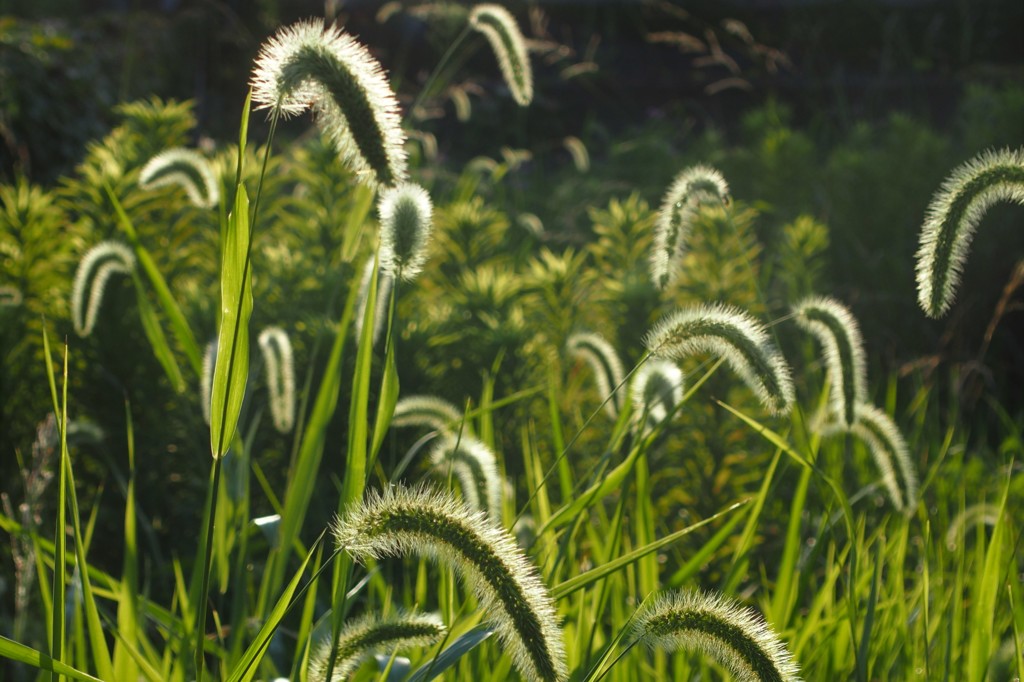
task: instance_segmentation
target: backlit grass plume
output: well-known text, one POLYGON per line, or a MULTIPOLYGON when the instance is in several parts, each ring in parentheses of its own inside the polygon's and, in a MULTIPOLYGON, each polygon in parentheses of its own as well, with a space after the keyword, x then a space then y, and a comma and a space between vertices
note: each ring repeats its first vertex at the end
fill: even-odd
POLYGON ((861 404, 858 409, 858 419, 852 431, 867 444, 881 472, 883 481, 896 508, 911 513, 916 509, 919 485, 917 473, 910 456, 909 447, 893 420, 885 412, 870 404, 861 404), (897 481, 893 467, 894 459, 903 482, 902 493, 897 481))
POLYGON ((645 345, 654 356, 678 359, 705 352, 722 357, 759 398, 766 410, 773 414, 783 414, 789 411, 793 401, 794 391, 789 369, 783 357, 770 340, 763 326, 747 313, 735 307, 719 304, 701 304, 677 311, 658 322, 646 336, 645 345))
POLYGON ((309 679, 319 682, 328 682, 326 677, 332 650, 335 649, 333 671, 329 682, 341 682, 357 669, 362 661, 379 651, 389 652, 398 647, 430 646, 444 637, 447 630, 440 617, 434 614, 396 612, 388 616, 370 614, 348 621, 339 633, 335 648, 329 639, 321 643, 311 657, 309 668, 309 679))
POLYGON ((643 419, 648 427, 653 427, 665 420, 683 398, 684 374, 674 362, 658 358, 651 358, 635 372, 632 382, 631 394, 634 412, 638 419, 643 419))
POLYGON ((920 236, 916 267, 919 303, 928 316, 935 318, 940 317, 946 313, 953 301, 975 229, 989 207, 1000 201, 1010 201, 1024 205, 1024 148, 1014 150, 1007 149, 984 152, 954 170, 933 197, 927 209, 920 236))
POLYGON ((207 343, 204 351, 202 367, 202 374, 200 378, 200 394, 202 410, 204 421, 208 426, 211 422, 212 384, 217 352, 217 339, 207 343))
POLYGON ((533 99, 533 80, 531 67, 524 38, 514 18, 504 7, 496 4, 481 4, 474 7, 470 14, 469 21, 472 28, 484 35, 489 42, 497 60, 504 79, 516 103, 526 107, 533 99))
POLYGON ((267 383, 270 400, 271 415, 275 428, 282 433, 288 433, 294 425, 295 409, 295 384, 292 346, 286 333, 280 327, 268 327, 261 332, 258 338, 258 342, 267 372, 267 383))
POLYGON ((695 591, 683 591, 663 595, 639 611, 632 627, 633 639, 653 648, 661 648, 671 651, 680 649, 699 652, 709 656, 728 669, 736 680, 744 682, 794 682, 800 679, 798 669, 785 645, 757 613, 721 596, 695 591))
POLYGON ((862 337, 856 320, 847 308, 833 299, 825 297, 808 297, 793 307, 797 324, 816 337, 823 347, 830 385, 830 401, 834 415, 850 429, 856 421, 858 407, 866 401, 866 364, 862 337))
POLYGON ((697 165, 679 172, 665 196, 658 213, 650 262, 652 281, 662 290, 675 279, 677 266, 685 249, 685 243, 701 204, 711 201, 725 203, 728 199, 728 185, 720 172, 706 165, 697 165))
POLYGON ((92 333, 109 279, 115 273, 129 274, 135 269, 135 257, 130 247, 120 242, 112 241, 104 241, 94 246, 84 255, 77 269, 72 288, 71 303, 72 320, 77 335, 84 337, 92 333))
POLYGON ((257 108, 266 108, 285 117, 300 114, 312 105, 321 128, 335 146, 343 161, 357 172, 361 180, 370 185, 392 186, 402 181, 406 174, 405 135, 402 130, 397 101, 382 68, 363 45, 337 27, 324 25, 323 20, 306 20, 281 29, 262 46, 254 66, 252 78, 252 98, 257 108))
POLYGON ((611 344, 598 334, 581 332, 571 335, 567 342, 567 347, 572 357, 582 360, 588 364, 595 375, 598 391, 602 399, 609 399, 603 404, 606 411, 614 420, 622 406, 624 398, 615 390, 623 382, 624 372, 620 359, 611 344))
POLYGON ((219 202, 220 194, 219 184, 210 163, 197 151, 183 148, 172 148, 159 153, 148 161, 140 172, 139 181, 141 187, 148 190, 171 185, 181 186, 186 192, 193 205, 202 208, 213 208, 219 202))
POLYGON ((492 624, 521 674, 529 680, 565 680, 568 676, 564 649, 553 603, 544 584, 511 535, 448 494, 393 486, 382 493, 371 493, 365 502, 350 509, 335 524, 333 530, 339 547, 356 557, 378 558, 406 554, 424 555, 455 570, 476 596, 485 620, 492 624))
POLYGON ((478 439, 468 434, 446 436, 432 451, 431 460, 436 472, 447 477, 449 470, 458 478, 464 499, 474 509, 485 512, 491 520, 500 525, 502 517, 502 503, 503 481, 499 471, 495 455, 487 445, 478 439))
POLYGON ((426 247, 432 230, 432 204, 428 193, 421 186, 405 183, 384 191, 381 195, 378 207, 381 222, 380 251, 381 269, 393 277, 408 281, 413 279, 419 274, 426 259, 426 247))
MULTIPOLYGON (((463 413, 451 403, 437 396, 416 395, 401 398, 397 401, 391 421, 391 427, 424 426, 442 432, 460 429, 460 425, 463 421, 463 413)), ((465 424, 464 431, 469 432, 469 425, 465 424)))

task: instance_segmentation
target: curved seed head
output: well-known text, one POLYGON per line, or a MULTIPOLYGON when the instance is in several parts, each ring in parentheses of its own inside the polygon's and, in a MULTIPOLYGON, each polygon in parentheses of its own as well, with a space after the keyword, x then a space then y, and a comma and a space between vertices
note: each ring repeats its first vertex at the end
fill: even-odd
POLYGON ((405 613, 400 611, 387 616, 368 614, 347 622, 338 635, 336 646, 332 647, 329 639, 321 643, 311 657, 309 668, 309 679, 321 682, 327 682, 326 676, 333 647, 335 652, 333 670, 329 682, 341 682, 357 669, 360 663, 375 652, 392 650, 398 647, 430 646, 444 637, 447 629, 437 614, 405 613))
POLYGON ((514 18, 505 8, 495 4, 481 4, 474 7, 469 17, 471 27, 484 35, 490 44, 497 60, 504 79, 516 103, 526 107, 533 99, 533 80, 531 67, 524 38, 514 18))
POLYGON ((885 485, 896 508, 908 514, 912 514, 917 505, 919 483, 916 470, 911 460, 909 448, 906 442, 895 423, 887 414, 875 406, 866 403, 860 405, 857 411, 858 419, 851 431, 867 444, 880 470, 885 485), (894 459, 902 478, 903 490, 902 494, 893 465, 894 459))
POLYGON ((172 148, 159 153, 148 161, 140 172, 139 181, 141 188, 148 190, 171 185, 177 185, 183 187, 193 205, 208 209, 216 206, 220 198, 219 184, 210 163, 198 151, 182 148, 172 148))
POLYGON ((283 116, 297 115, 312 106, 318 118, 320 127, 333 143, 344 162, 355 170, 362 181, 372 186, 392 186, 402 181, 406 174, 405 136, 402 130, 397 101, 382 68, 363 45, 336 27, 324 25, 323 20, 307 20, 281 29, 262 46, 254 66, 251 83, 255 108, 268 108, 283 116))
POLYGON ((432 205, 428 192, 418 185, 406 183, 386 190, 381 195, 378 208, 381 222, 380 253, 381 269, 390 275, 410 282, 418 275, 426 260, 426 248, 432 229, 432 205))
POLYGON ((135 257, 130 247, 120 242, 104 241, 92 247, 84 256, 80 262, 74 279, 71 300, 72 319, 76 333, 84 338, 92 333, 109 278, 115 273, 129 274, 135 269, 135 257))
POLYGON ((834 416, 849 428, 855 423, 857 416, 857 407, 866 401, 866 364, 862 337, 856 320, 847 308, 834 299, 826 297, 807 297, 793 308, 799 326, 816 337, 823 347, 831 387, 830 400, 834 416))
POLYGON ((695 650, 713 658, 728 669, 736 679, 745 682, 795 682, 800 679, 798 669, 785 645, 760 616, 753 611, 721 596, 697 591, 684 591, 663 595, 640 610, 632 628, 633 638, 652 648, 695 650))
POLYGON ((677 175, 665 196, 658 213, 650 262, 652 280, 662 290, 676 278, 676 267, 684 252, 686 241, 701 204, 709 202, 727 203, 729 198, 729 188, 722 174, 714 168, 702 164, 685 169, 677 175))
POLYGON ((781 354, 770 340, 762 325, 747 313, 732 306, 717 304, 701 304, 675 312, 659 321, 646 336, 645 345, 654 356, 678 359, 705 351, 722 357, 759 398, 766 410, 773 414, 786 414, 792 407, 794 390, 788 366, 781 354))
MULTIPOLYGON (((464 420, 463 413, 451 403, 441 398, 435 396, 415 395, 399 399, 396 404, 391 422, 391 427, 424 426, 442 432, 459 429, 464 420)), ((467 432, 471 432, 468 421, 462 429, 467 432)))
POLYGON ((459 436, 450 435, 441 440, 432 451, 431 460, 436 472, 443 476, 448 476, 449 469, 459 480, 464 499, 471 508, 484 512, 495 523, 500 525, 502 517, 502 501, 504 482, 499 472, 496 457, 489 447, 477 438, 467 434, 459 436))
POLYGON ((975 229, 990 206, 1001 201, 1010 201, 1024 205, 1024 148, 984 152, 955 169, 948 177, 931 200, 921 229, 916 268, 919 303, 927 315, 934 318, 943 316, 952 304, 975 229))
POLYGON ((218 342, 217 337, 206 344, 203 358, 202 373, 200 384, 201 400, 201 405, 204 421, 208 426, 211 422, 211 409, 213 376, 215 367, 218 342))
POLYGON ((510 534, 487 520, 482 513, 473 511, 449 494, 398 487, 386 489, 382 494, 371 493, 364 503, 348 510, 343 518, 337 520, 333 528, 338 545, 357 558, 413 554, 426 556, 455 570, 475 595, 487 620, 492 624, 510 653, 517 669, 529 680, 564 680, 568 677, 564 649, 553 603, 545 586, 510 534))
POLYGON ((288 336, 280 327, 268 327, 261 332, 258 338, 258 342, 267 372, 267 380, 272 419, 275 427, 280 433, 288 433, 294 424, 295 412, 295 385, 292 347, 288 336))
POLYGON ((650 358, 634 374, 631 393, 634 411, 638 419, 644 419, 646 428, 652 428, 667 418, 683 398, 685 377, 676 364, 670 361, 658 358, 650 358))
POLYGON ((572 334, 567 341, 567 348, 571 356, 587 363, 595 375, 598 391, 602 398, 611 398, 603 404, 606 411, 614 420, 622 406, 623 398, 616 389, 623 383, 624 373, 621 362, 615 350, 610 343, 597 333, 581 333, 572 334))

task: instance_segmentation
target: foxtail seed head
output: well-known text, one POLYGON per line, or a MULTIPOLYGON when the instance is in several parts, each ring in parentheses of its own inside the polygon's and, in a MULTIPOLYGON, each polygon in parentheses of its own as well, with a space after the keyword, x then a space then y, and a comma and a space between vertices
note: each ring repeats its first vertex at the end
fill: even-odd
MULTIPOLYGON (((444 399, 435 396, 415 395, 399 399, 396 404, 391 422, 391 427, 425 426, 440 432, 447 432, 460 429, 460 425, 463 421, 463 413, 453 405, 444 399)), ((462 429, 471 433, 468 422, 462 429)))
POLYGON ((210 425, 211 419, 212 384, 217 352, 218 340, 215 338, 206 344, 203 358, 202 373, 200 384, 202 414, 206 424, 210 425))
POLYGON ((874 406, 866 403, 857 407, 858 419, 852 430, 854 434, 864 440, 872 454, 882 475, 882 479, 896 508, 908 514, 912 514, 917 505, 919 483, 916 470, 911 460, 909 448, 899 429, 893 420, 885 412, 874 406), (892 460, 896 461, 903 483, 902 495, 892 464, 892 460))
POLYGON ((748 314, 735 307, 719 304, 702 304, 679 310, 659 321, 646 336, 645 344, 652 355, 677 359, 703 352, 708 352, 722 357, 759 398, 766 410, 773 414, 786 414, 792 407, 794 390, 788 366, 781 354, 770 340, 762 325, 748 314))
POLYGON ((487 520, 482 513, 473 511, 449 494, 396 487, 379 494, 371 492, 365 502, 349 510, 334 523, 333 532, 338 545, 355 557, 380 557, 410 554, 424 555, 455 570, 474 593, 486 618, 494 627, 520 673, 530 680, 566 680, 568 676, 564 649, 553 603, 545 586, 510 534, 487 520))
POLYGON ((261 332, 258 339, 267 373, 267 381, 272 419, 275 427, 280 433, 288 433, 294 424, 295 410, 295 388, 292 346, 286 333, 280 327, 268 327, 261 332))
POLYGON ((697 165, 679 172, 665 196, 658 213, 653 246, 650 258, 651 278, 661 290, 675 279, 676 267, 683 254, 688 236, 701 204, 711 201, 728 202, 729 188, 720 172, 706 165, 697 165))
POLYGON ((104 241, 92 247, 81 260, 74 279, 71 300, 72 319, 76 333, 80 336, 85 337, 91 334, 95 325, 97 315, 102 302, 105 289, 111 275, 118 273, 130 274, 135 269, 135 256, 131 249, 123 243, 112 241, 104 241))
POLYGON ((262 46, 253 69, 252 82, 252 98, 257 108, 268 108, 283 116, 298 115, 312 104, 321 128, 335 146, 343 161, 357 172, 361 180, 372 186, 392 186, 404 180, 406 173, 405 135, 402 130, 397 101, 382 68, 363 45, 336 27, 311 19, 281 29, 262 46))
POLYGON ((332 647, 329 639, 319 645, 310 660, 309 679, 319 682, 327 682, 326 675, 333 647, 335 652, 333 671, 329 682, 341 682, 354 672, 362 661, 377 651, 389 651, 399 647, 430 646, 444 637, 447 629, 437 614, 405 613, 400 611, 387 616, 368 614, 347 622, 339 633, 336 646, 332 647))
POLYGON ((502 498, 504 483, 498 469, 496 457, 489 447, 477 438, 467 434, 446 436, 433 450, 431 460, 436 472, 443 476, 447 476, 449 469, 458 478, 464 498, 469 506, 476 510, 482 511, 496 524, 500 525, 502 518, 502 498))
POLYGON ((581 333, 572 334, 567 341, 568 352, 575 358, 581 359, 589 365, 595 376, 599 393, 602 398, 610 398, 604 405, 606 411, 612 418, 616 418, 623 403, 623 398, 616 390, 623 381, 624 373, 621 362, 615 350, 608 341, 597 333, 581 333))
POLYGON ((646 428, 652 428, 666 419, 683 398, 684 374, 675 363, 659 358, 650 358, 634 374, 631 393, 634 411, 638 419, 645 419, 646 428))
POLYGON ((847 308, 834 299, 825 297, 809 297, 794 306, 797 325, 816 337, 823 347, 831 387, 830 400, 834 416, 849 428, 853 426, 857 417, 857 409, 866 399, 866 364, 862 337, 856 320, 847 308))
POLYGON ((378 208, 381 222, 380 251, 381 269, 393 277, 411 281, 419 274, 426 259, 426 247, 432 230, 432 205, 428 192, 418 185, 406 183, 386 190, 381 195, 378 208))
POLYGON ((197 151, 183 148, 172 148, 159 153, 148 161, 140 172, 139 181, 141 188, 148 190, 171 185, 177 185, 183 187, 193 205, 206 209, 213 208, 219 202, 220 194, 219 184, 210 163, 197 151))
POLYGON ((514 18, 505 8, 495 4, 481 4, 474 7, 470 14, 469 21, 472 28, 484 35, 490 44, 497 60, 504 79, 516 103, 526 107, 533 99, 533 80, 531 67, 524 38, 514 18))
POLYGON ((919 304, 928 316, 938 318, 947 312, 953 301, 976 227, 990 206, 1001 201, 1010 201, 1024 205, 1024 148, 984 152, 955 169, 932 198, 921 229, 916 268, 919 304))
POLYGON ((796 682, 800 679, 798 669, 785 645, 761 617, 751 610, 721 596, 697 591, 686 591, 664 594, 648 606, 641 607, 632 628, 633 638, 652 648, 695 650, 711 657, 729 670, 736 680, 744 682, 796 682))

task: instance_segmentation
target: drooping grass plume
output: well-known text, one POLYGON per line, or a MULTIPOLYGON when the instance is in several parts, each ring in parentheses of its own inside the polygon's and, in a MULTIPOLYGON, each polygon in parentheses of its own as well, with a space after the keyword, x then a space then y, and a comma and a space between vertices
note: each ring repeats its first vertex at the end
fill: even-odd
POLYGON ((280 433, 288 433, 294 425, 295 409, 295 385, 292 347, 288 335, 280 327, 268 327, 261 332, 258 339, 267 373, 267 381, 272 419, 275 427, 280 433))
POLYGON ((794 391, 789 369, 783 357, 770 340, 763 326, 747 313, 735 307, 721 304, 701 304, 677 311, 658 322, 646 336, 645 345, 654 356, 678 359, 702 352, 708 352, 722 357, 759 398, 766 410, 773 414, 786 414, 792 406, 794 391))
POLYGON ((640 609, 632 628, 633 639, 653 648, 661 648, 672 651, 679 649, 697 651, 711 657, 729 670, 736 680, 744 682, 795 682, 800 680, 798 668, 785 645, 760 616, 753 611, 721 596, 697 591, 684 591, 665 594, 640 609))
POLYGON ((432 203, 426 190, 415 184, 405 183, 384 191, 381 195, 378 207, 381 223, 380 246, 380 257, 381 269, 393 277, 411 282, 419 273, 426 259, 426 248, 432 229, 432 203))
MULTIPOLYGON (((393 282, 393 278, 385 272, 379 272, 376 305, 374 313, 371 343, 376 346, 387 319, 390 293, 393 282)), ((374 258, 369 258, 366 263, 360 281, 356 313, 354 319, 354 330, 356 340, 361 339, 364 316, 374 265, 374 258)))
POLYGON ((148 161, 140 172, 139 180, 141 188, 149 190, 171 185, 177 185, 183 187, 193 205, 208 209, 216 206, 220 198, 220 188, 211 165, 198 151, 184 148, 171 148, 157 154, 148 161))
POLYGON ((135 268, 135 257, 130 247, 120 242, 112 241, 104 241, 92 247, 83 257, 76 272, 72 289, 71 304, 72 320, 77 335, 84 337, 92 333, 103 298, 106 286, 111 276, 116 273, 130 274, 135 268))
POLYGON ((438 615, 429 613, 405 613, 400 611, 387 616, 373 613, 348 621, 338 635, 335 648, 329 639, 321 643, 311 657, 309 668, 309 679, 319 682, 327 682, 327 674, 332 648, 335 649, 333 670, 329 682, 340 682, 348 678, 366 658, 380 651, 389 652, 398 647, 430 646, 444 637, 447 629, 438 615))
POLYGON ((674 362, 658 358, 651 358, 634 373, 631 389, 631 397, 637 419, 644 419, 646 426, 652 428, 664 420, 676 407, 683 397, 684 383, 685 379, 684 374, 674 362))
POLYGON ((424 555, 455 570, 476 596, 486 621, 492 624, 520 673, 530 680, 566 680, 568 675, 564 649, 553 603, 537 572, 517 546, 511 535, 448 494, 393 486, 382 493, 371 493, 365 502, 350 509, 334 523, 333 531, 339 547, 356 557, 381 557, 407 554, 424 555))
POLYGON ((858 420, 851 431, 865 442, 871 451, 895 506, 909 514, 916 508, 919 484, 916 470, 911 459, 909 448, 906 442, 895 423, 887 414, 875 406, 864 403, 857 408, 858 420), (892 463, 894 459, 902 479, 902 493, 896 479, 892 463))
POLYGON ((849 428, 856 422, 858 407, 866 401, 866 364, 862 337, 856 320, 847 308, 831 297, 807 297, 794 306, 795 320, 800 327, 814 335, 823 347, 830 385, 830 401, 834 416, 849 428))
POLYGON ((580 332, 570 336, 567 342, 567 348, 571 356, 587 363, 595 374, 599 394, 603 399, 611 397, 603 406, 611 418, 616 418, 623 403, 623 397, 615 390, 623 382, 624 374, 623 368, 617 353, 608 341, 598 334, 580 332))
POLYGON ((728 201, 729 186, 720 172, 708 166, 700 164, 686 169, 678 174, 666 194, 658 213, 650 262, 652 281, 662 290, 675 279, 677 265, 683 254, 686 241, 701 204, 713 201, 724 203, 728 201))
POLYGON ((431 461, 436 471, 443 476, 447 476, 449 469, 458 478, 464 499, 473 509, 485 512, 492 521, 500 525, 502 517, 502 498, 504 483, 500 474, 495 455, 487 445, 478 439, 468 434, 446 436, 436 445, 431 454, 431 461))
MULTIPOLYGON (((460 429, 463 419, 463 413, 451 403, 437 396, 415 395, 401 398, 397 401, 391 423, 391 427, 424 426, 442 432, 460 429)), ((462 428, 466 432, 471 432, 468 423, 462 428)))
POLYGON ((406 173, 405 135, 402 130, 397 101, 382 68, 363 45, 335 26, 327 26, 320 20, 306 20, 281 29, 262 46, 254 66, 252 78, 253 101, 257 108, 266 108, 285 117, 300 114, 312 105, 321 128, 335 146, 343 161, 355 170, 362 181, 372 186, 392 186, 404 180, 406 173))
POLYGON ((204 421, 208 426, 211 422, 211 408, 213 376, 216 360, 218 340, 215 338, 206 345, 203 358, 202 373, 200 383, 201 405, 204 421))
POLYGON ((984 152, 955 169, 947 178, 931 200, 921 229, 916 267, 919 303, 927 315, 934 318, 943 316, 952 304, 976 227, 990 206, 1001 201, 1009 201, 1024 205, 1024 148, 984 152))
POLYGON ((533 99, 533 77, 525 40, 515 20, 507 10, 499 5, 487 3, 475 6, 469 15, 469 22, 471 27, 484 35, 490 44, 497 60, 504 79, 516 103, 526 107, 533 99))

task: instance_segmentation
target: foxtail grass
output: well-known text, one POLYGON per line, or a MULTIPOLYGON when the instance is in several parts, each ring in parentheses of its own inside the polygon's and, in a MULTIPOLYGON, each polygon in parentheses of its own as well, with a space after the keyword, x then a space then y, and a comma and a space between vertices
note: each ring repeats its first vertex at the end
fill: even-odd
POLYGON ((975 230, 989 207, 1001 200, 1024 204, 1024 148, 984 152, 956 168, 947 178, 931 200, 921 229, 916 268, 919 304, 928 316, 938 318, 947 312, 954 299, 975 230))
POLYGON ((899 429, 891 417, 879 408, 869 404, 863 404, 858 409, 858 420, 852 431, 867 444, 881 471, 895 506, 909 514, 916 508, 919 484, 916 469, 912 461, 909 448, 899 429), (892 464, 893 460, 898 468, 902 482, 902 488, 896 481, 892 464))
POLYGON ((763 326, 747 313, 735 307, 721 304, 701 304, 676 311, 659 321, 646 336, 645 345, 653 356, 677 359, 705 352, 721 357, 752 390, 769 413, 779 415, 787 413, 793 405, 794 390, 788 365, 769 337, 763 326))
POLYGON ((267 384, 270 401, 271 415, 275 428, 282 433, 288 433, 294 425, 295 413, 295 384, 292 346, 287 334, 280 327, 268 327, 261 332, 258 338, 258 342, 267 372, 267 384))
POLYGON ((470 13, 469 24, 475 30, 483 34, 489 42, 497 60, 504 79, 514 100, 521 106, 529 105, 533 97, 533 77, 525 40, 513 16, 503 6, 488 3, 475 6, 470 13))
POLYGON ((652 358, 641 365, 632 378, 631 395, 634 413, 638 419, 644 419, 647 428, 652 428, 666 419, 683 399, 685 378, 683 373, 674 362, 658 358, 652 358))
POLYGON ((363 45, 337 27, 324 25, 321 20, 306 20, 281 29, 261 47, 252 74, 253 101, 258 109, 270 109, 272 114, 286 117, 300 114, 312 105, 321 128, 334 145, 343 161, 356 171, 362 181, 373 186, 393 186, 404 180, 406 173, 405 135, 402 130, 397 101, 381 66, 363 45))
POLYGON ((106 287, 111 276, 116 273, 129 274, 134 270, 136 261, 132 250, 125 244, 113 241, 104 241, 92 247, 81 260, 75 275, 71 297, 71 309, 73 325, 77 334, 83 337, 89 336, 93 331, 98 313, 102 303, 106 287))
MULTIPOLYGON (((463 428, 459 426, 463 421, 463 413, 451 403, 437 396, 415 395, 402 398, 397 401, 391 423, 392 427, 422 426, 443 432, 463 428)), ((468 429, 468 423, 464 428, 468 429)))
POLYGON ((478 439, 468 434, 446 436, 432 451, 431 462, 438 473, 446 476, 449 470, 458 478, 463 497, 471 508, 484 512, 496 524, 501 525, 502 501, 504 482, 500 473, 495 455, 487 445, 478 439))
POLYGON ((826 297, 808 297, 794 306, 795 319, 799 326, 813 335, 823 347, 830 386, 830 401, 833 415, 850 429, 856 423, 858 407, 866 401, 866 364, 862 337, 856 320, 847 308, 833 299, 826 297))
POLYGON ((357 558, 377 558, 410 554, 423 555, 455 570, 478 599, 485 620, 493 625, 520 673, 530 680, 564 680, 568 677, 564 648, 553 602, 544 584, 511 535, 448 494, 393 486, 382 493, 371 492, 365 502, 348 509, 334 524, 333 531, 339 547, 357 558))
POLYGON ((220 199, 220 187, 210 164, 198 151, 182 148, 172 148, 159 153, 150 159, 141 170, 139 178, 140 187, 147 190, 176 185, 184 189, 192 204, 198 207, 207 209, 215 207, 220 199))
POLYGON ((361 662, 378 651, 389 651, 398 648, 429 646, 445 637, 447 629, 437 614, 397 612, 388 616, 369 614, 347 622, 333 644, 329 640, 321 643, 311 657, 309 668, 309 679, 319 682, 327 682, 328 670, 331 670, 329 682, 340 682, 356 671, 361 662))
POLYGON ((426 249, 432 229, 432 204, 428 193, 421 186, 405 183, 381 192, 378 210, 381 222, 380 245, 380 261, 382 270, 396 279, 410 281, 419 274, 426 260, 426 249))
POLYGON ((623 404, 623 397, 615 390, 623 383, 624 375, 622 364, 615 350, 600 334, 582 332, 571 335, 566 344, 571 356, 583 360, 593 371, 600 396, 607 400, 604 405, 606 411, 614 420, 623 404))
POLYGON ((660 648, 672 651, 679 649, 697 651, 711 657, 729 670, 736 680, 744 682, 796 682, 800 679, 798 669, 785 645, 761 617, 751 610, 721 596, 697 591, 687 591, 663 595, 640 610, 632 627, 633 640, 653 648, 660 648))

